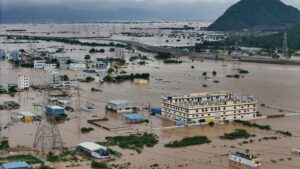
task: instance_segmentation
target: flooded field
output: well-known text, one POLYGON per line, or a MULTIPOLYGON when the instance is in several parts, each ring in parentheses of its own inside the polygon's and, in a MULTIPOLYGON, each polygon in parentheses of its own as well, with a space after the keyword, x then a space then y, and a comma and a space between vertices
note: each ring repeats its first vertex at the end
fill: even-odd
MULTIPOLYGON (((95 74, 88 74, 81 71, 76 71, 59 69, 58 73, 68 75, 74 86, 80 87, 80 92, 72 88, 64 91, 72 95, 71 102, 72 107, 78 107, 78 96, 81 103, 88 102, 96 107, 90 113, 82 110, 78 113, 71 111, 68 115, 70 119, 58 125, 63 141, 67 147, 73 147, 84 141, 104 141, 107 136, 127 135, 127 133, 113 132, 88 124, 87 120, 102 118, 106 116, 105 106, 108 101, 116 99, 127 99, 137 102, 141 107, 160 106, 160 95, 165 94, 172 94, 226 90, 238 93, 252 94, 259 102, 258 111, 263 115, 273 115, 287 113, 283 110, 262 107, 261 104, 270 105, 294 110, 299 112, 300 88, 300 67, 294 66, 214 61, 194 59, 182 55, 183 64, 168 64, 155 60, 154 54, 138 51, 134 53, 126 52, 125 57, 129 64, 126 73, 149 73, 151 77, 148 85, 138 85, 128 82, 117 84, 108 83, 100 84, 95 82, 89 83, 80 83, 75 80, 90 76, 95 76, 95 74), (128 58, 138 53, 147 56, 152 59, 147 61, 146 65, 131 64, 128 58), (225 77, 230 74, 236 74, 239 67, 250 72, 238 79, 225 77), (78 130, 82 127, 94 127, 95 130, 87 134, 83 134, 78 130), (100 88, 103 92, 91 92, 92 87, 100 88), (203 78, 203 72, 207 72, 209 79, 203 78), (217 72, 217 76, 212 76, 213 71, 217 72), (204 83, 208 87, 203 87, 204 83)), ((300 168, 300 156, 291 154, 291 149, 300 147, 299 139, 300 135, 299 116, 270 119, 253 120, 258 124, 270 125, 273 130, 267 131, 231 124, 218 125, 213 127, 205 126, 184 127, 169 129, 161 129, 165 127, 174 126, 174 122, 154 116, 150 116, 147 110, 142 110, 143 115, 149 119, 150 123, 130 125, 135 130, 155 133, 159 138, 159 144, 152 148, 145 148, 140 155, 134 151, 113 147, 123 153, 123 157, 112 163, 119 164, 130 162, 130 168, 149 168, 154 164, 158 164, 160 168, 181 168, 196 169, 203 168, 207 169, 230 168, 227 155, 229 151, 249 151, 254 154, 260 156, 263 164, 262 169, 300 168), (198 135, 207 136, 212 142, 208 144, 183 148, 165 148, 165 144, 171 141, 198 135), (232 132, 236 129, 244 129, 255 135, 250 143, 243 143, 243 140, 227 141, 218 138, 225 133, 232 132), (288 137, 276 134, 275 130, 290 131, 294 136, 288 137), (279 138, 275 140, 263 140, 262 137, 275 137, 279 138)), ((0 102, 12 100, 21 104, 20 110, 1 110, 1 126, 8 126, 1 131, 1 135, 9 138, 10 146, 25 146, 32 147, 38 125, 37 121, 31 124, 13 123, 10 118, 11 112, 24 111, 29 111, 41 113, 33 104, 43 104, 46 95, 41 92, 30 89, 31 90, 18 93, 13 97, 6 95, 0 95, 0 102)), ((9 83, 16 83, 18 74, 22 73, 30 78, 32 85, 45 84, 47 72, 43 70, 15 67, 5 60, 0 62, 0 83, 5 86, 9 83)), ((0 38, 1 48, 10 51, 15 49, 48 48, 52 46, 63 46, 67 54, 72 58, 82 60, 91 48, 52 42, 41 42, 32 44, 24 43, 20 44, 4 43, 5 39, 0 38)), ((113 52, 106 52, 101 54, 91 54, 92 59, 114 56, 113 52)), ((122 126, 127 125, 120 117, 110 118, 111 123, 122 126)), ((57 168, 66 168, 67 162, 55 164, 57 168)), ((90 164, 81 163, 83 165, 73 168, 90 168, 90 164)))
POLYGON ((146 44, 157 46, 189 46, 194 45, 196 42, 200 42, 204 39, 209 39, 213 40, 217 38, 221 34, 202 30, 203 27, 207 27, 210 23, 206 22, 144 22, 128 23, 93 23, 55 24, 6 24, 0 25, 0 35, 21 35, 53 37, 97 37, 110 38, 116 40, 126 40, 138 42, 142 42, 146 44))

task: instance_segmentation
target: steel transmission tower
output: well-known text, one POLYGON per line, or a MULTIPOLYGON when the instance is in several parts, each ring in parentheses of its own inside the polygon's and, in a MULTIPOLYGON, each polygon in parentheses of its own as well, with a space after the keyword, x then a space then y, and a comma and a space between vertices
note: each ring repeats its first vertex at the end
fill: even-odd
POLYGON ((282 52, 284 57, 289 59, 290 58, 289 53, 288 45, 287 40, 287 34, 285 31, 283 41, 283 45, 282 52))
MULTIPOLYGON (((58 128, 57 125, 57 123, 54 116, 46 115, 46 114, 43 107, 42 108, 41 120, 39 123, 34 142, 33 147, 40 152, 40 153, 45 154, 51 151, 52 150, 60 150, 64 148, 63 142, 58 128)), ((45 106, 45 103, 44 105, 41 106, 45 106)), ((48 92, 47 95, 48 97, 48 92)))

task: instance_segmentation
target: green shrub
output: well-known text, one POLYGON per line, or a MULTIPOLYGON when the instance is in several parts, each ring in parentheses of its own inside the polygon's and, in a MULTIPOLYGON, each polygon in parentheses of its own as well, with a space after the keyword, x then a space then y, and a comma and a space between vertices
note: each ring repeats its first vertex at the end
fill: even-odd
POLYGON ((59 156, 55 155, 53 152, 49 152, 47 156, 47 161, 51 162, 55 162, 59 161, 59 156))
POLYGON ((85 134, 90 132, 94 130, 94 128, 90 127, 82 127, 81 129, 81 133, 84 133, 85 134))
POLYGON ((148 147, 152 147, 158 143, 158 141, 156 137, 156 135, 152 134, 144 133, 143 135, 139 134, 133 134, 128 136, 124 136, 106 137, 106 140, 108 141, 104 142, 108 145, 112 145, 110 146, 116 145, 122 148, 135 150, 136 151, 139 153, 141 152, 144 146, 148 147))
POLYGON ((106 163, 102 162, 97 162, 93 160, 91 163, 91 167, 97 169, 108 169, 108 167, 106 163))
POLYGON ((222 136, 220 136, 220 139, 231 140, 241 139, 244 138, 246 139, 252 136, 245 130, 241 129, 236 129, 234 132, 230 133, 226 133, 222 136))
POLYGON ((184 147, 194 145, 198 145, 202 144, 209 143, 212 141, 210 140, 205 136, 194 136, 196 137, 191 137, 183 138, 182 140, 178 141, 174 141, 169 143, 165 145, 165 147, 176 148, 184 147))
POLYGON ((260 125, 255 123, 251 123, 247 121, 240 120, 236 120, 233 122, 241 124, 245 126, 254 128, 258 128, 262 130, 271 130, 271 127, 268 125, 260 125))

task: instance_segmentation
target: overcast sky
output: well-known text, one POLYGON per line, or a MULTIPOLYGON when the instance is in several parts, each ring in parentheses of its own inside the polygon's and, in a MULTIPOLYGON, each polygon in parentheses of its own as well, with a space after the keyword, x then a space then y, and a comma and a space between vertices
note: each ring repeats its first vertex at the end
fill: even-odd
MULTIPOLYGON (((215 19, 219 16, 230 6, 240 0, 0 0, 0 5, 5 7, 10 6, 21 6, 27 5, 31 6, 42 5, 55 5, 66 6, 71 8, 75 8, 89 10, 116 10, 120 8, 139 8, 147 10, 152 12, 159 11, 164 11, 176 14, 181 13, 191 17, 193 16, 197 16, 200 18, 209 20, 211 19, 215 19)), ((281 0, 289 5, 291 5, 300 9, 300 0, 281 0)))

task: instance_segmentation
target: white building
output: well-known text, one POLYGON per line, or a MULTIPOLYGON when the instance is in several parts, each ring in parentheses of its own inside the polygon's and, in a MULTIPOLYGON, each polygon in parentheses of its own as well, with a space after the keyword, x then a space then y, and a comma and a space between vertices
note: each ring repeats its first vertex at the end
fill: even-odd
POLYGON ((69 68, 69 69, 74 70, 82 70, 86 69, 86 64, 82 63, 78 62, 80 63, 70 63, 69 68))
POLYGON ((121 113, 128 112, 135 112, 139 110, 138 104, 132 101, 126 100, 114 100, 107 102, 106 109, 113 111, 118 113, 119 112, 123 112, 121 113))
POLYGON ((61 64, 66 62, 71 59, 70 56, 63 54, 65 55, 61 55, 57 56, 57 59, 61 64))
POLYGON ((197 93, 181 95, 165 95, 161 97, 162 116, 163 116, 172 120, 177 121, 185 122, 189 124, 198 123, 206 123, 223 121, 242 120, 249 120, 255 118, 257 115, 257 102, 252 96, 246 95, 240 95, 234 94, 230 92, 224 91, 219 92, 197 93))
POLYGON ((19 74, 18 79, 18 88, 21 89, 28 89, 30 86, 30 82, 28 77, 24 75, 19 74))
POLYGON ((62 87, 62 83, 61 78, 58 72, 54 71, 52 71, 48 73, 48 78, 47 76, 48 83, 49 85, 55 88, 62 87))
POLYGON ((233 166, 240 166, 242 165, 247 166, 253 168, 257 168, 261 166, 261 159, 258 158, 252 155, 244 153, 236 152, 237 153, 230 152, 229 155, 229 160, 233 166))
POLYGON ((37 69, 44 69, 46 62, 45 60, 34 60, 34 68, 37 69))
POLYGON ((122 58, 126 57, 125 56, 125 52, 124 49, 120 48, 116 49, 116 51, 117 57, 122 58))
POLYGON ((108 158, 109 157, 109 153, 107 148, 105 147, 92 142, 85 142, 81 143, 76 146, 76 150, 79 151, 83 152, 93 157, 100 159, 108 158))
POLYGON ((56 64, 45 64, 44 66, 44 70, 48 71, 48 72, 56 70, 56 64))

